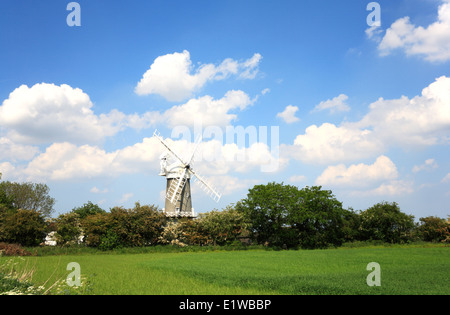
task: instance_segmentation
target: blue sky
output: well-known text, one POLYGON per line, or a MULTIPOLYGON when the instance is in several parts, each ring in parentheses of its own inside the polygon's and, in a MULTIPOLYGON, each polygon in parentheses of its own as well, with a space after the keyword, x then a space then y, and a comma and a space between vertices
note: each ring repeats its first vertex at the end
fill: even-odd
MULTIPOLYGON (((226 126, 250 128, 278 128, 277 149, 269 138, 240 146, 205 138, 195 168, 224 194, 217 205, 196 187, 193 192, 193 206, 197 212, 220 209, 243 198, 253 185, 276 181, 301 187, 319 185, 331 190, 346 207, 363 210, 380 201, 397 201, 403 211, 416 217, 449 215, 450 189, 450 3, 446 0, 417 0, 377 1, 380 7, 380 26, 370 27, 367 22, 369 1, 235 1, 77 1, 81 9, 81 26, 68 26, 66 5, 71 1, 52 0, 44 1, 5 0, 0 3, 0 169, 4 180, 46 182, 56 200, 56 214, 67 212, 89 200, 106 208, 122 205, 130 208, 136 201, 163 207, 164 178, 158 176, 160 155, 164 150, 152 136, 156 128, 168 139, 178 127, 186 126, 193 132, 195 124, 225 130, 226 126), (268 157, 280 166, 273 172, 261 171, 268 157), (236 158, 242 152, 246 153, 246 159, 236 158), (203 158, 213 153, 213 158, 203 158)), ((184 153, 189 152, 195 139, 174 139, 173 146, 184 153)))

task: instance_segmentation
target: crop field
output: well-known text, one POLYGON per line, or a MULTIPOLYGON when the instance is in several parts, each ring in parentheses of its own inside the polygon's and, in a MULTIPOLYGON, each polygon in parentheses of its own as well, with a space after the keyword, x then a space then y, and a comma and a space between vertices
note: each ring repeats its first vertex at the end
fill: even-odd
MULTIPOLYGON (((24 267, 34 269, 32 282, 36 284, 44 284, 48 286, 58 280, 65 279, 70 272, 66 267, 71 261, 80 264, 82 278, 89 282, 89 294, 104 295, 125 295, 129 294, 148 295, 164 295, 168 294, 183 295, 300 295, 394 294, 435 294, 446 295, 450 294, 450 247, 400 247, 398 248, 368 248, 285 251, 268 251, 262 250, 167 253, 115 254, 91 254, 14 258, 24 267), (371 261, 380 265, 380 286, 368 286, 366 280, 371 271, 366 268, 371 261)), ((4 263, 9 257, 0 257, 0 263, 4 263)))

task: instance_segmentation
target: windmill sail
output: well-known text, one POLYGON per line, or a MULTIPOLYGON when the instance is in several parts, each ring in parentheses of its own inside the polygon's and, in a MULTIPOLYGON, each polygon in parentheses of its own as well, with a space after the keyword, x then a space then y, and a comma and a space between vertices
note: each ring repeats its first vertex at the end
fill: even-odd
POLYGON ((191 169, 190 172, 195 176, 194 180, 211 198, 218 203, 219 202, 221 198, 221 194, 217 192, 217 190, 207 183, 205 179, 201 177, 195 172, 191 169))
POLYGON ((175 205, 178 201, 180 201, 182 193, 186 183, 187 179, 187 170, 185 169, 182 176, 180 176, 179 180, 172 180, 167 190, 166 197, 171 203, 175 205))

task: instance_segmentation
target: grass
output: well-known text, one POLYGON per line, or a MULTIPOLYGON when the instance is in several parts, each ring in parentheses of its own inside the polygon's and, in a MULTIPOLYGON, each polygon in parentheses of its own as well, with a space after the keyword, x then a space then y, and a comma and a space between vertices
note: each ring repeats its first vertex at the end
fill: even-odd
MULTIPOLYGON (((369 248, 347 248, 320 250, 276 251, 257 250, 237 251, 219 251, 173 252, 155 251, 151 252, 98 254, 86 253, 71 255, 32 257, 24 258, 28 265, 32 265, 35 270, 32 281, 37 284, 47 282, 52 283, 67 276, 71 272, 66 270, 67 263, 76 262, 81 265, 81 274, 91 282, 91 293, 99 295, 114 294, 120 295, 135 294, 165 295, 169 294, 184 295, 250 295, 269 294, 273 295, 324 294, 411 294, 415 295, 435 294, 450 295, 450 247, 405 246, 388 248, 379 246, 369 248), (381 267, 381 287, 369 287, 366 283, 366 279, 370 272, 365 269, 369 262, 378 262, 381 267)), ((0 256, 0 264, 8 258, 0 256)))

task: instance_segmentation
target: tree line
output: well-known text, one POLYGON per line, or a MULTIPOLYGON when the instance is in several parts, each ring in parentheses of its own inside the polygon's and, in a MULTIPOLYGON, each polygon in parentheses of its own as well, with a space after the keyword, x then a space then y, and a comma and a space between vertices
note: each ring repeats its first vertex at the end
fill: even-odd
POLYGON ((442 242, 450 243, 450 220, 431 216, 420 219, 418 223, 414 221, 414 216, 402 212, 396 202, 381 202, 363 211, 343 208, 342 202, 338 201, 331 191, 323 189, 319 186, 301 188, 281 183, 269 183, 265 185, 257 185, 250 189, 246 198, 221 210, 215 210, 200 214, 194 219, 170 219, 156 206, 135 204, 134 208, 114 207, 107 211, 89 201, 85 204, 55 218, 51 217, 55 200, 50 197, 48 185, 43 184, 0 182, 0 242, 19 244, 25 246, 37 246, 43 243, 50 231, 58 246, 82 245, 106 250, 122 247, 154 246, 158 244, 178 246, 212 246, 258 244, 281 248, 301 248, 314 249, 340 246, 344 243, 359 241, 378 241, 390 243, 405 243, 413 241, 442 242))

